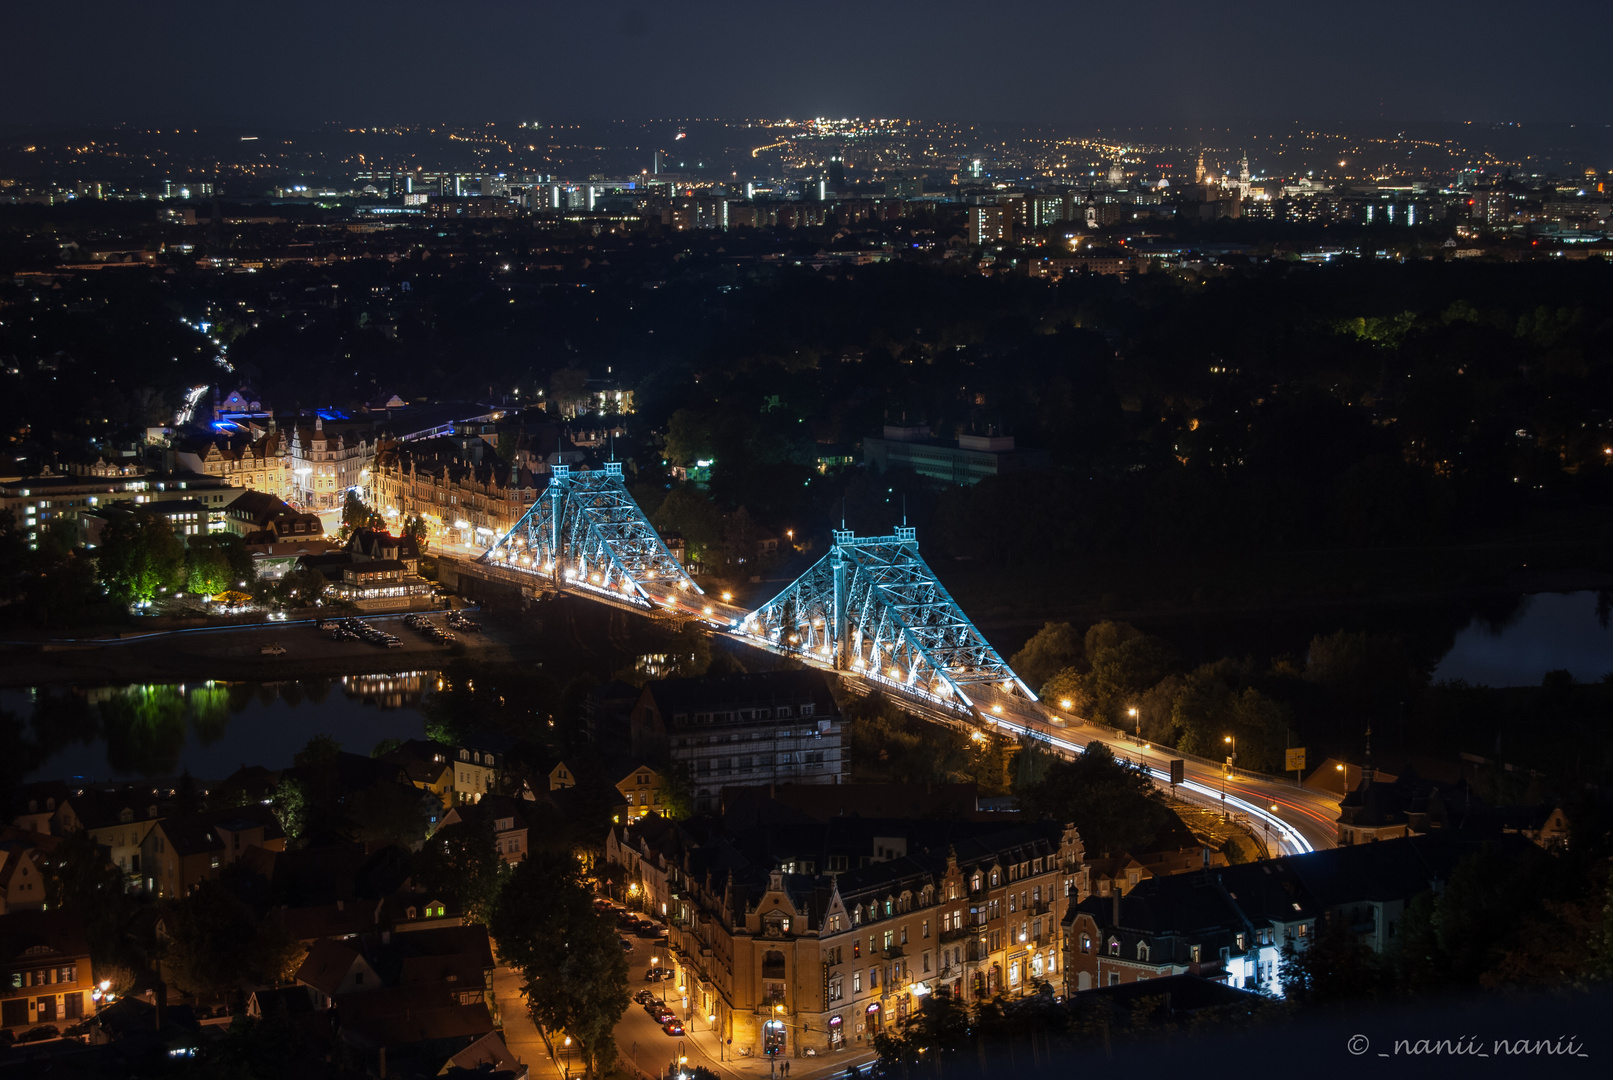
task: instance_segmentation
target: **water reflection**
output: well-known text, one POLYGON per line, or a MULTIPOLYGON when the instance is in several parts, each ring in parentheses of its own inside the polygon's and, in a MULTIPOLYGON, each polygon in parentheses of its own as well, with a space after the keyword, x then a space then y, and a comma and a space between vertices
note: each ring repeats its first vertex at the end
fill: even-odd
POLYGON ((436 673, 419 671, 342 678, 342 696, 330 701, 331 679, 320 678, 270 683, 139 684, 123 686, 46 688, 0 694, 0 773, 8 780, 71 775, 174 776, 184 767, 199 775, 233 772, 233 759, 281 768, 312 733, 327 732, 352 741, 351 750, 368 753, 378 729, 391 737, 417 735, 422 721, 414 710, 426 689, 436 683, 436 673), (376 725, 379 712, 402 714, 376 725))
POLYGON ((1613 631, 1609 631, 1613 609, 1613 590, 1548 593, 1523 596, 1503 613, 1495 610, 1478 612, 1459 633, 1434 672, 1434 681, 1457 680, 1492 686, 1539 686, 1546 672, 1568 670, 1577 681, 1593 682, 1613 673, 1613 631))

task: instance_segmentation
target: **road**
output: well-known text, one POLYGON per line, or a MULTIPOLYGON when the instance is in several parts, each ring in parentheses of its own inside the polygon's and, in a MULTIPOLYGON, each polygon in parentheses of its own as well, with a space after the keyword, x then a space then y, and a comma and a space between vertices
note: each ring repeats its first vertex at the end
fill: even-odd
MULTIPOLYGON (((1234 770, 1224 777, 1224 767, 1184 758, 1184 782, 1176 787, 1175 795, 1190 802, 1244 818, 1255 831, 1265 835, 1267 827, 1277 854, 1300 854, 1336 846, 1336 823, 1340 803, 1329 794, 1304 788, 1292 782, 1251 775, 1234 770)), ((1037 705, 1021 702, 1018 709, 1005 708, 1003 715, 983 712, 1001 730, 1016 735, 1027 731, 1066 753, 1079 753, 1092 741, 1106 742, 1117 756, 1144 764, 1161 787, 1169 787, 1170 761, 1180 756, 1176 751, 1127 736, 1117 731, 1088 724, 1037 705)))
MULTIPOLYGON (((1184 783, 1174 788, 1175 797, 1242 819, 1255 833, 1269 838, 1275 854, 1300 854, 1336 846, 1336 821, 1339 811, 1339 801, 1329 794, 1304 788, 1292 782, 1236 772, 1224 778, 1222 767, 1184 757, 1184 783)), ((1169 788, 1169 761, 1180 756, 1176 751, 1131 738, 1118 731, 1086 723, 1074 715, 977 686, 968 690, 976 700, 980 716, 999 730, 1014 737, 1027 733, 1043 740, 1061 757, 1083 752, 1090 741, 1107 743, 1117 756, 1144 764, 1160 787, 1169 788)), ((903 707, 938 723, 972 728, 971 716, 921 697, 897 693, 903 707)), ((801 657, 807 664, 844 677, 828 664, 801 657)), ((764 647, 757 638, 733 634, 736 639, 756 647, 764 647)))

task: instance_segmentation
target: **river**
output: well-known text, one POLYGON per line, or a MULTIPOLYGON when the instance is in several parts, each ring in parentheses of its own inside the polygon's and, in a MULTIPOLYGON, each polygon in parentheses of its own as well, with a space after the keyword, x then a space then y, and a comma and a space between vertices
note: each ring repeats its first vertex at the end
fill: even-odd
POLYGON ((1495 687, 1538 686, 1547 672, 1566 669, 1578 682, 1595 682, 1613 673, 1613 590, 1531 594, 1502 619, 1476 614, 1456 635, 1451 649, 1442 658, 1433 673, 1434 681, 1461 681, 1495 687))
POLYGON ((218 780, 249 764, 282 769, 314 735, 333 735, 346 751, 368 754, 379 741, 423 736, 424 718, 418 707, 422 694, 435 684, 436 673, 417 671, 266 683, 139 684, 126 686, 68 686, 0 691, 0 709, 8 714, 8 749, 26 780, 74 778, 91 781, 173 777, 186 770, 199 779, 218 780))

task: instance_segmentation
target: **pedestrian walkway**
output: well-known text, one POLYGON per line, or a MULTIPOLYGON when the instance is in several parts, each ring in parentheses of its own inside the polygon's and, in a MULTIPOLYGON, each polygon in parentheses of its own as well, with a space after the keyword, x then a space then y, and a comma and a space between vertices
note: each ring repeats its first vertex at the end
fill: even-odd
POLYGON ((527 1008, 521 989, 523 981, 520 972, 508 967, 499 966, 494 969, 494 991, 503 1028, 502 1035, 506 1046, 519 1062, 527 1066, 533 1080, 565 1080, 565 1073, 560 1064, 553 1060, 527 1008))

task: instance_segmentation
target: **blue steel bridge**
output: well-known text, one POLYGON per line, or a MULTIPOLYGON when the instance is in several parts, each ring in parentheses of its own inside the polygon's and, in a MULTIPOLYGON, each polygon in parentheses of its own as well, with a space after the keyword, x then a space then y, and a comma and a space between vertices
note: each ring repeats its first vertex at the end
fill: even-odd
POLYGON ((920 554, 914 528, 903 527, 884 537, 858 537, 848 530, 835 530, 831 550, 795 581, 753 612, 707 597, 670 552, 626 488, 619 463, 611 462, 598 471, 574 472, 564 465, 553 468, 549 485, 524 517, 479 560, 517 575, 531 575, 538 587, 578 593, 615 604, 691 617, 740 640, 857 677, 953 712, 1004 714, 1005 707, 1029 705, 1037 699, 966 616, 920 554))
MULTIPOLYGON (((976 720, 1005 734, 1042 739, 1060 755, 1078 754, 1095 734, 1069 713, 1046 708, 982 636, 921 557, 914 529, 903 526, 887 536, 859 537, 847 530, 835 530, 830 550, 801 576, 753 612, 709 596, 689 577, 627 491, 618 462, 583 473, 555 466, 548 487, 520 521, 478 560, 493 577, 543 590, 570 592, 620 607, 699 621, 712 631, 834 671, 856 684, 885 687, 922 715, 949 723, 976 720)), ((1338 807, 1325 796, 1293 787, 1293 782, 1257 777, 1228 778, 1214 762, 1187 761, 1185 783, 1174 789, 1179 796, 1274 828, 1282 850, 1293 853, 1333 844, 1331 821, 1338 807)), ((1159 787, 1170 786, 1169 764, 1177 752, 1141 744, 1124 751, 1146 765, 1159 787)))

